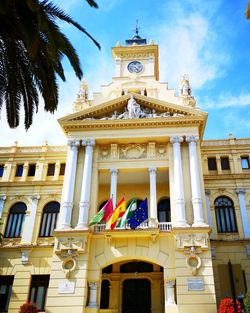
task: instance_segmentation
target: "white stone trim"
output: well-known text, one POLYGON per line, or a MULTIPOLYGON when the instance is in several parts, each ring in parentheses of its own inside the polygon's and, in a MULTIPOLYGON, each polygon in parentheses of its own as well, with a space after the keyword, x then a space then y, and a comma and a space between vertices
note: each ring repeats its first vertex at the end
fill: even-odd
POLYGON ((243 228, 244 236, 248 238, 250 237, 250 226, 248 220, 248 216, 245 199, 245 195, 246 191, 244 188, 239 188, 239 186, 236 190, 237 196, 238 194, 238 199, 241 213, 243 228))

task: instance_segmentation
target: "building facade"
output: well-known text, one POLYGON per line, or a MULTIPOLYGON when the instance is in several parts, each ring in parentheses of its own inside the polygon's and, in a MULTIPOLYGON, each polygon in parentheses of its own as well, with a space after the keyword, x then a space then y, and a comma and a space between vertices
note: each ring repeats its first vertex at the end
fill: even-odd
POLYGON ((26 301, 36 302, 40 311, 54 313, 74 311, 74 313, 131 313, 135 311, 146 313, 183 313, 194 312, 215 313, 220 299, 233 293, 239 298, 243 298, 250 285, 250 139, 236 139, 231 135, 226 140, 202 140, 208 114, 196 107, 187 76, 181 78, 178 94, 165 83, 159 83, 158 48, 152 41, 148 44, 137 35, 122 46, 118 43, 112 50, 115 67, 115 76, 110 84, 103 86, 101 92, 93 94, 93 100, 89 100, 87 83, 83 81, 71 114, 58 120, 67 137, 67 146, 50 146, 24 147, 14 146, 0 148, 0 210, 2 241, 0 248, 0 312, 14 313, 26 301), (127 225, 111 230, 104 222, 89 227, 90 220, 110 198, 115 206, 123 196, 128 206, 134 198, 138 204, 147 197, 149 206, 148 219, 134 230, 127 225))

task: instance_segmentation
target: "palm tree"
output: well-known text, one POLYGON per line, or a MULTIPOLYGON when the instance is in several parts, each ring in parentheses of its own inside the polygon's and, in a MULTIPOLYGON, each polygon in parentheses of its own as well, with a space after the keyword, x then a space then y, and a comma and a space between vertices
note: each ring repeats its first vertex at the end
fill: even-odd
MULTIPOLYGON (((64 70, 62 64, 63 55, 67 57, 77 77, 81 79, 83 74, 80 65, 78 56, 74 48, 65 35, 61 32, 59 27, 56 22, 61 21, 69 23, 89 37, 100 50, 100 46, 91 35, 68 15, 55 5, 47 0, 42 1, 36 0, 0 0, 0 111, 5 103, 7 115, 7 120, 10 127, 15 129, 19 124, 19 114, 21 106, 23 105, 25 114, 25 128, 28 129, 32 123, 34 110, 38 110, 39 99, 37 95, 41 94, 44 100, 44 109, 52 113, 57 109, 58 101, 58 92, 57 75, 65 82, 64 70)), ((94 0, 86 0, 91 6, 97 8, 97 5, 94 0)))

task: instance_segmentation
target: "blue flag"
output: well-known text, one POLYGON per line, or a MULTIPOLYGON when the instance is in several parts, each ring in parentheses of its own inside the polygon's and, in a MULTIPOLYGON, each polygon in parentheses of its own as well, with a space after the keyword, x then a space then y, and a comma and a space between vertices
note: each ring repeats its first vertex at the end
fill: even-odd
POLYGON ((134 212, 130 219, 128 221, 129 224, 131 229, 135 229, 144 221, 148 219, 148 206, 147 197, 139 206, 134 212))

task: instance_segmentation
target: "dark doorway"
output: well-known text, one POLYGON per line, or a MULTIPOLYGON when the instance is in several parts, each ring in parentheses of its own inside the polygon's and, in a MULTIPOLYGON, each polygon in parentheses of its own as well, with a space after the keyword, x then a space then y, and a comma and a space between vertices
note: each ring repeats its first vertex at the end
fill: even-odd
POLYGON ((124 281, 123 286, 122 310, 122 313, 151 313, 151 284, 149 280, 145 279, 129 279, 124 281))

